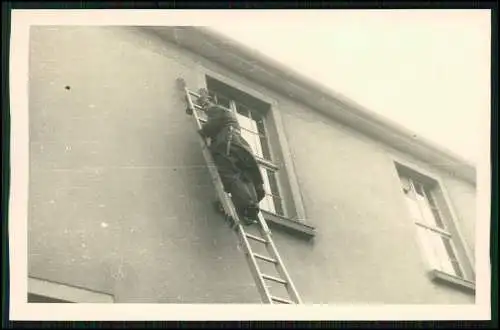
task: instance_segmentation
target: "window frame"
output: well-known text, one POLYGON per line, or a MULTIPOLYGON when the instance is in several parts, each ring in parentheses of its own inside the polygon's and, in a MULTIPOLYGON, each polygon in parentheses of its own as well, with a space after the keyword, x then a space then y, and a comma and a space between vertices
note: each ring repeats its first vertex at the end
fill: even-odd
MULTIPOLYGON (((442 213, 440 205, 437 205, 436 209, 440 217, 443 224, 443 228, 425 223, 419 219, 412 219, 416 227, 422 228, 427 231, 431 231, 431 234, 427 233, 425 235, 439 235, 439 237, 448 239, 452 250, 452 256, 449 251, 445 251, 450 262, 456 261, 458 265, 459 271, 462 275, 452 274, 442 269, 431 267, 449 275, 457 277, 462 279, 466 279, 465 274, 466 274, 463 263, 460 259, 455 243, 453 235, 450 233, 447 222, 442 213)), ((423 188, 424 197, 428 200, 428 191, 432 194, 435 187, 433 187, 429 184, 416 179, 410 175, 404 174, 403 176, 410 182, 412 196, 418 192, 415 183, 420 184, 423 188)), ((418 206, 422 217, 423 217, 422 211, 420 206, 418 206)), ((427 240, 431 236, 427 236, 427 240)), ((414 195, 412 198, 416 198, 414 195)))
POLYGON ((416 231, 417 224, 409 214, 408 217, 415 229, 415 238, 421 251, 422 258, 424 259, 429 277, 436 282, 453 285, 459 289, 463 289, 468 292, 475 292, 476 275, 474 263, 471 252, 464 238, 464 236, 457 220, 457 216, 445 185, 439 175, 399 156, 392 154, 391 158, 393 166, 393 171, 398 187, 405 210, 409 210, 406 204, 405 196, 401 185, 400 172, 403 172, 405 176, 416 177, 417 181, 422 181, 425 183, 430 183, 440 196, 443 202, 437 204, 445 229, 437 232, 441 235, 444 234, 449 234, 452 247, 463 273, 463 277, 447 273, 433 266, 425 254, 424 249, 416 231), (443 214, 443 206, 446 210, 448 215, 443 214), (452 226, 454 232, 452 235, 449 231, 452 226), (458 251, 457 246, 460 246, 462 252, 458 251))
MULTIPOLYGON (((220 69, 214 70, 199 64, 197 70, 197 89, 202 88, 207 89, 207 76, 219 81, 237 90, 247 94, 270 105, 265 116, 270 118, 265 125, 273 125, 276 134, 268 135, 268 143, 272 138, 279 151, 281 158, 279 163, 272 162, 278 167, 279 171, 285 171, 284 177, 287 181, 288 186, 286 190, 290 197, 291 205, 287 204, 283 199, 283 208, 287 210, 287 216, 282 216, 262 210, 264 217, 268 222, 281 228, 290 233, 295 234, 303 238, 310 239, 315 236, 316 232, 315 228, 310 222, 306 220, 306 215, 302 197, 292 158, 279 108, 279 104, 277 100, 250 87, 251 83, 247 82, 242 82, 241 78, 235 77, 231 74, 220 69), (293 214, 289 214, 291 209, 293 214)), ((281 192, 284 188, 282 182, 277 177, 278 185, 281 192)), ((271 145, 270 148, 275 147, 271 145)))

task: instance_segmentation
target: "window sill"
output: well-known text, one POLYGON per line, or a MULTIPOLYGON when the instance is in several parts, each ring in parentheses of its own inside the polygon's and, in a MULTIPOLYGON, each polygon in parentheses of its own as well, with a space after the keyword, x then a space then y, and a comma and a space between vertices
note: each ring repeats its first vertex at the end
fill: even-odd
POLYGON ((436 269, 435 270, 430 271, 430 276, 433 281, 440 283, 447 284, 467 292, 470 293, 475 293, 475 283, 444 272, 436 269))
POLYGON ((281 216, 262 210, 262 213, 267 223, 272 227, 278 228, 302 238, 309 239, 313 238, 316 234, 315 229, 313 226, 281 216))

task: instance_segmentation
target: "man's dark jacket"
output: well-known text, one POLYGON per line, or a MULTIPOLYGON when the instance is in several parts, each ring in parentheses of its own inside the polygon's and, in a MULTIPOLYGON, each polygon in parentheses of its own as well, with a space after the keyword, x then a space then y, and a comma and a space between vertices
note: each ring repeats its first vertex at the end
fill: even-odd
POLYGON ((210 148, 211 152, 226 156, 228 144, 230 140, 230 154, 235 156, 238 161, 237 167, 241 170, 243 175, 250 179, 254 185, 257 192, 258 201, 261 201, 265 195, 263 187, 263 179, 257 161, 249 144, 241 135, 240 130, 241 129, 235 114, 231 111, 217 105, 212 104, 206 109, 207 117, 207 121, 202 127, 200 132, 203 136, 211 138, 210 148))

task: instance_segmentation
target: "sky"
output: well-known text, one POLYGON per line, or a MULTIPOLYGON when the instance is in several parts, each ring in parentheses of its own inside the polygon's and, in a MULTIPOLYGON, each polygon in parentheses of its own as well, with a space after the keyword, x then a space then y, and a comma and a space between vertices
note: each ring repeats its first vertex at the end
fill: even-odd
POLYGON ((490 11, 475 10, 433 11, 325 11, 320 15, 295 16, 296 18, 263 15, 258 19, 248 20, 240 19, 229 24, 213 25, 209 27, 293 68, 298 72, 340 93, 371 110, 407 128, 473 163, 478 163, 484 153, 489 137, 490 95, 490 11))

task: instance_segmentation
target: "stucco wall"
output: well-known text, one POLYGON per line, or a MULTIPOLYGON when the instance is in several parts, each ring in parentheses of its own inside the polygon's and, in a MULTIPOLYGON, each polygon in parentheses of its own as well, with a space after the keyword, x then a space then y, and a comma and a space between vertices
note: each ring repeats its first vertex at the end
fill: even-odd
POLYGON ((32 276, 85 287, 114 294, 117 302, 245 302, 259 300, 244 260, 238 252, 233 234, 212 211, 210 202, 214 193, 190 119, 184 112, 185 105, 175 88, 175 78, 181 74, 189 82, 194 77, 192 69, 182 61, 156 51, 141 47, 143 40, 120 29, 71 27, 58 28, 40 27, 31 30, 30 87, 30 117, 29 272, 32 276))
MULTIPOLYGON (((288 138, 304 200, 308 218, 316 227, 318 232, 313 249, 304 260, 310 260, 309 265, 321 280, 317 281, 311 299, 319 297, 325 301, 354 302, 415 303, 466 303, 474 301, 473 297, 430 281, 425 272, 426 266, 416 239, 414 226, 408 215, 394 167, 393 156, 396 152, 382 147, 353 131, 337 124, 315 113, 305 111, 302 107, 283 101, 280 107, 283 112, 288 138)), ((291 269, 300 269, 299 261, 291 269)))
MULTIPOLYGON (((465 303, 473 301, 473 297, 430 281, 425 274, 425 265, 418 248, 412 223, 408 220, 393 165, 387 149, 315 112, 240 77, 157 38, 131 28, 73 27, 37 27, 31 29, 30 60, 30 149, 29 236, 29 274, 33 276, 114 294, 116 302, 260 302, 242 253, 237 250, 236 237, 212 209, 210 203, 214 194, 190 118, 185 114, 182 96, 175 88, 175 79, 181 75, 190 86, 200 86, 199 65, 215 70, 277 100, 309 221, 317 227, 317 237, 310 243, 276 230, 273 234, 287 267, 305 302, 386 303, 465 303)), ((447 177, 452 198, 467 238, 473 237, 474 214, 468 206, 474 207, 472 189, 447 177)))

